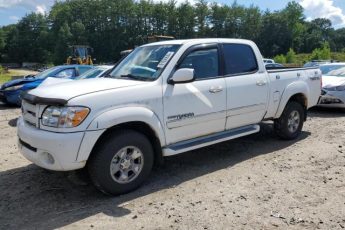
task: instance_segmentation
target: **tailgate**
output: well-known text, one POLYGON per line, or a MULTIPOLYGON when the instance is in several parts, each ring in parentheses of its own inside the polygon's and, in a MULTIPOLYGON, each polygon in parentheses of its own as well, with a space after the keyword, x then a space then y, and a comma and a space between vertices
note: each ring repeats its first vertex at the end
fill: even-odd
POLYGON ((315 106, 318 102, 319 98, 321 94, 322 83, 321 81, 322 77, 322 73, 320 69, 307 69, 306 71, 305 69, 306 80, 309 86, 310 90, 310 94, 308 100, 308 106, 309 108, 315 106))

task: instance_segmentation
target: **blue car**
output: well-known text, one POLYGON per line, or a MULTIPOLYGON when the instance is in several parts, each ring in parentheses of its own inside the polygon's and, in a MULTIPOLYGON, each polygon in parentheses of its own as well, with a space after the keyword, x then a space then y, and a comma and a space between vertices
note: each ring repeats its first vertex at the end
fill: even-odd
POLYGON ((53 67, 38 74, 34 76, 30 76, 25 78, 13 80, 5 83, 1 86, 0 91, 0 100, 7 104, 11 104, 20 106, 21 104, 20 94, 25 91, 33 89, 39 86, 46 78, 51 77, 58 78, 73 79, 77 77, 87 71, 95 67, 86 65, 85 65, 64 65, 60 66, 53 67))

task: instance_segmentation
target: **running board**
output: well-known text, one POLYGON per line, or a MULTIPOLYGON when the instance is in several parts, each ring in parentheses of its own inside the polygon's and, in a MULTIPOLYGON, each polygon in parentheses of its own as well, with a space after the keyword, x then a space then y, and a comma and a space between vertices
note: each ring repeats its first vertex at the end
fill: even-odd
POLYGON ((244 136, 259 132, 260 130, 260 126, 258 125, 249 125, 251 126, 247 126, 226 131, 214 134, 207 136, 197 138, 190 140, 179 142, 175 144, 170 145, 163 148, 163 156, 170 156, 193 150, 211 145, 230 140, 244 136))

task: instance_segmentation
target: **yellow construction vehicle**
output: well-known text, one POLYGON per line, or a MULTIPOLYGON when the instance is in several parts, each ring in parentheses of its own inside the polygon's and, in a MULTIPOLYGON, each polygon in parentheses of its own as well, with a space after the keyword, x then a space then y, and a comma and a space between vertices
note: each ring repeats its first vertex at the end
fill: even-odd
POLYGON ((73 45, 75 46, 70 46, 71 50, 71 54, 67 59, 66 63, 70 65, 70 64, 89 65, 93 65, 93 61, 91 55, 91 54, 93 51, 93 50, 90 46, 80 45, 73 45))

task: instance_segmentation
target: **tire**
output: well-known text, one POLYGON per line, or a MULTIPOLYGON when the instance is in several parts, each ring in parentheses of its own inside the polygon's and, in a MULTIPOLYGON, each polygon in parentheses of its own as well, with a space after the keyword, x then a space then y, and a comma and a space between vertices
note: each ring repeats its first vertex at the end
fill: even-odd
POLYGON ((152 169, 154 158, 153 148, 150 142, 146 136, 134 130, 121 130, 108 134, 98 146, 91 156, 88 162, 88 169, 90 178, 97 189, 106 194, 117 195, 127 193, 136 189, 147 179, 152 169))
POLYGON ((277 136, 285 140, 292 140, 297 138, 301 133, 303 126, 303 125, 305 118, 305 114, 303 106, 299 103, 294 101, 290 101, 286 106, 280 118, 275 120, 274 123, 274 129, 277 136), (297 122, 296 118, 298 117, 299 118, 298 122, 297 122))

